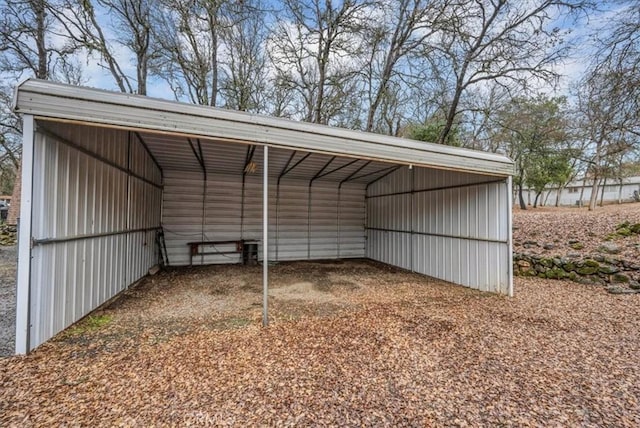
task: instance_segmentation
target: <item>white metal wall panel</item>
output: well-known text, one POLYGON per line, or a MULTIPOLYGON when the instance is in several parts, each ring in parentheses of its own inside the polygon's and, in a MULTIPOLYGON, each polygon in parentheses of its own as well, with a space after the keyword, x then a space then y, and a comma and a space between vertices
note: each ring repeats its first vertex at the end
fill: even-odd
MULTIPOLYGON (((313 182, 311 197, 309 202, 309 180, 282 179, 279 188, 275 180, 269 185, 270 251, 271 257, 280 261, 289 260, 358 257, 364 257, 365 240, 364 225, 364 185, 350 184, 343 185, 340 192, 340 210, 338 210, 338 183, 313 182)), ((202 204, 204 188, 202 173, 187 173, 169 170, 165 172, 163 224, 170 265, 189 265, 190 257, 187 243, 197 241, 262 240, 262 181, 258 173, 246 176, 244 198, 244 212, 242 206, 242 175, 209 174, 207 181, 205 211, 202 204), (245 220, 240 220, 243 211, 245 220)), ((222 263, 240 263, 240 255, 230 254, 215 254, 194 257, 193 264, 222 263)), ((233 244, 206 248, 206 252, 223 252, 233 249, 233 244)), ((259 259, 263 249, 259 244, 259 259)))
POLYGON ((309 230, 308 225, 309 212, 308 199, 308 187, 307 182, 291 180, 285 180, 280 184, 280 188, 276 195, 270 199, 277 208, 275 221, 276 225, 276 235, 271 241, 278 247, 271 253, 276 260, 283 260, 306 259, 308 256, 308 234, 309 230))
POLYGON ((204 240, 202 225, 204 181, 203 172, 191 172, 172 170, 164 170, 164 177, 162 224, 164 231, 168 257, 170 265, 184 265, 189 264, 189 253, 186 243, 204 240))
POLYGON ((34 244, 31 254, 29 350, 34 348, 82 317, 144 275, 157 260, 155 230, 148 230, 159 226, 161 204, 161 189, 74 147, 80 147, 125 169, 130 165, 134 166, 136 173, 159 184, 160 172, 143 148, 132 150, 135 144, 127 132, 68 125, 47 123, 45 130, 36 133, 34 152, 33 222, 32 235, 34 244))
MULTIPOLYGON (((244 202, 244 220, 241 235, 242 239, 253 240, 258 241, 258 258, 262 260, 262 235, 263 209, 262 165, 260 162, 258 171, 247 176, 245 187, 244 202)), ((269 249, 270 257, 273 261, 275 257, 277 245, 276 240, 277 229, 276 206, 276 186, 273 180, 269 184, 269 249)), ((238 187, 241 191, 241 177, 238 177, 239 186, 238 187)), ((258 157, 262 159, 261 153, 258 157)))
POLYGON ((365 225, 364 212, 365 214, 364 185, 356 185, 350 184, 341 187, 338 195, 339 203, 337 207, 338 228, 337 232, 338 236, 338 258, 359 258, 365 256, 365 232, 364 227, 365 225))
POLYGON ((309 210, 307 240, 308 238, 308 259, 318 259, 337 258, 337 226, 336 222, 337 202, 337 185, 326 186, 319 183, 315 183, 310 189, 309 210))
POLYGON ((411 243, 410 241, 411 235, 407 233, 403 233, 377 230, 367 230, 367 257, 379 261, 406 269, 411 270, 411 243))
POLYGON ((491 291, 507 294, 509 290, 509 233, 508 218, 509 208, 507 183, 494 178, 462 173, 403 168, 370 186, 367 201, 367 257, 448 281, 485 291, 491 291))
POLYGON ((86 126, 55 122, 40 123, 44 127, 59 136, 83 148, 124 168, 127 166, 128 152, 128 144, 129 146, 127 131, 114 129, 86 126))

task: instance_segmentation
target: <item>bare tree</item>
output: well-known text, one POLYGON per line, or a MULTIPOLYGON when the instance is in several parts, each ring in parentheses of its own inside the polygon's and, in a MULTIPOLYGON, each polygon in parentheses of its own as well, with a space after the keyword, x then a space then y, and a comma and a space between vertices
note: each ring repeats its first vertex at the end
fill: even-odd
POLYGON ((22 125, 19 117, 15 115, 11 112, 12 96, 12 89, 3 85, 0 89, 0 170, 7 167, 17 169, 20 163, 21 144, 20 140, 22 133, 22 125))
POLYGON ((61 28, 56 35, 66 38, 75 49, 85 49, 90 55, 97 54, 102 62, 100 65, 110 73, 116 85, 121 92, 146 94, 149 64, 154 55, 151 49, 152 8, 155 3, 150 0, 52 0, 48 10, 57 20, 61 28), (117 45, 124 47, 133 55, 136 72, 135 78, 127 74, 130 59, 117 55, 117 45))
POLYGON ((135 55, 136 77, 136 93, 146 96, 150 62, 159 55, 155 50, 155 45, 151 41, 152 36, 153 14, 154 1, 150 0, 98 0, 102 6, 106 9, 111 17, 118 32, 116 39, 119 44, 128 48, 135 55))
POLYGON ((1 66, 2 71, 16 72, 20 74, 28 69, 35 77, 42 79, 48 79, 50 70, 49 63, 52 53, 47 47, 47 29, 50 25, 50 21, 46 15, 45 0, 18 1, 7 0, 2 8, 2 23, 0 31, 0 52, 3 52, 1 66))
POLYGON ((367 64, 362 68, 366 76, 366 87, 368 102, 365 130, 374 131, 376 116, 386 97, 394 98, 398 94, 391 92, 392 86, 391 81, 399 74, 407 75, 409 66, 401 62, 420 47, 423 47, 436 31, 437 27, 444 24, 444 15, 446 0, 431 1, 427 0, 411 0, 383 1, 377 3, 377 11, 376 18, 369 27, 364 27, 364 35, 369 53, 367 57, 367 64))
POLYGON ((552 83, 557 76, 551 67, 568 53, 568 46, 562 43, 563 32, 557 28, 549 28, 555 14, 583 10, 583 0, 539 0, 524 2, 515 2, 504 0, 476 0, 472 2, 460 0, 449 2, 444 18, 447 22, 429 42, 427 54, 435 57, 434 62, 436 67, 451 70, 453 76, 449 106, 447 110, 445 124, 440 134, 439 141, 444 142, 460 111, 461 98, 468 89, 483 82, 495 82, 506 87, 515 86, 527 86, 530 80, 537 79, 552 83))
POLYGON ((155 35, 161 55, 156 72, 170 85, 177 99, 186 97, 193 103, 197 104, 215 106, 219 101, 221 58, 220 53, 221 33, 226 28, 231 28, 235 23, 229 20, 228 9, 233 2, 225 0, 161 0, 161 9, 155 29, 155 35))
POLYGON ((617 157, 632 152, 634 135, 628 132, 629 124, 638 115, 628 110, 630 108, 619 101, 624 99, 627 88, 625 77, 614 71, 603 72, 602 69, 586 74, 578 94, 579 104, 579 109, 582 114, 582 126, 585 131, 590 146, 588 150, 590 156, 587 160, 589 165, 588 169, 593 181, 589 210, 594 210, 596 206, 599 183, 601 179, 610 175, 611 166, 617 157))
POLYGON ((596 33, 598 50, 590 74, 596 78, 601 79, 605 77, 611 82, 607 87, 613 90, 617 90, 613 95, 617 96, 617 101, 619 113, 617 117, 626 119, 617 123, 628 133, 640 138, 640 115, 636 112, 640 111, 640 3, 626 0, 622 2, 623 8, 617 14, 617 19, 612 23, 608 23, 607 27, 596 33), (611 81, 616 79, 620 81, 615 83, 611 81))
POLYGON ((299 111, 304 120, 317 123, 328 123, 331 118, 330 110, 336 111, 336 105, 349 101, 335 97, 343 97, 344 93, 336 89, 346 84, 356 73, 352 57, 358 54, 358 35, 364 18, 361 14, 368 6, 367 2, 348 0, 335 4, 330 0, 283 0, 284 9, 279 16, 275 29, 269 41, 272 64, 276 70, 278 83, 296 92, 300 99, 299 111))
POLYGON ((0 8, 0 72, 17 79, 26 74, 41 79, 49 79, 73 82, 80 79, 79 69, 70 57, 75 53, 74 47, 63 43, 56 43, 53 39, 54 21, 49 12, 49 4, 47 0, 6 0, 0 8))
POLYGON ((267 55, 265 51, 265 46, 267 35, 265 18, 266 12, 263 5, 259 1, 246 1, 230 6, 228 15, 233 25, 226 26, 221 33, 225 54, 221 61, 223 74, 220 85, 220 91, 226 107, 233 109, 245 111, 261 112, 266 109, 267 87, 267 55))

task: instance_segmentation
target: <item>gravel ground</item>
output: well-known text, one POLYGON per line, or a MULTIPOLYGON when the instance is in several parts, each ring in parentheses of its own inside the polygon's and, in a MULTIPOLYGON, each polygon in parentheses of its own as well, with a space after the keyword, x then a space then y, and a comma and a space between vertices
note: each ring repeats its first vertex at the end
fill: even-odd
POLYGON ((93 426, 254 426, 259 425, 282 426, 640 426, 640 296, 611 296, 603 288, 550 280, 516 278, 516 296, 512 298, 478 292, 373 263, 360 261, 340 263, 292 263, 273 266, 274 290, 271 297, 272 323, 268 330, 260 327, 259 275, 231 266, 166 272, 146 281, 116 302, 42 346, 27 357, 0 358, 0 426, 88 425, 93 426), (221 315, 220 302, 234 303, 221 315))
POLYGON ((15 304, 16 266, 17 260, 16 245, 12 246, 0 246, 0 357, 12 355, 14 351, 15 323, 15 304))

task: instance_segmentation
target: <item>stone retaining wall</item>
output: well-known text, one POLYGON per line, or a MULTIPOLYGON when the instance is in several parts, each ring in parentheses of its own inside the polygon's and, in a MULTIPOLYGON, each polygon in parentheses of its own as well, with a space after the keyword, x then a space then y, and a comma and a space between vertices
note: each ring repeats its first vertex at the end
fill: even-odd
POLYGON ((593 255, 588 258, 550 257, 520 253, 514 253, 514 275, 555 279, 567 279, 586 284, 609 285, 623 286, 633 289, 640 289, 640 262, 632 262, 625 260, 620 260, 600 255, 593 255))

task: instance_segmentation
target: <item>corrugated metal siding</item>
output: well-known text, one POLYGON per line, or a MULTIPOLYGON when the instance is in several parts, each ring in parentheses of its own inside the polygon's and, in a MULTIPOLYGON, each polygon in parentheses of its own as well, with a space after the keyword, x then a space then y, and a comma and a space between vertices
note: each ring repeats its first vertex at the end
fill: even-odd
POLYGON ((491 182, 494 178, 451 172, 444 174, 439 171, 404 168, 369 186, 367 202, 367 257, 475 289, 505 293, 509 292, 508 191, 506 182, 491 182))
POLYGON ((422 168, 417 167, 413 169, 404 167, 371 184, 366 192, 368 196, 384 195, 390 193, 410 191, 413 175, 414 190, 433 189, 476 183, 480 183, 490 181, 496 181, 496 177, 479 174, 459 172, 422 168))
POLYGON ((202 173, 181 171, 164 170, 164 179, 162 225, 164 229, 168 260, 170 265, 184 265, 189 263, 189 252, 186 245, 188 242, 204 240, 202 228, 204 177, 202 173))
MULTIPOLYGON (((80 151, 50 136, 36 133, 34 155, 33 240, 70 239, 65 242, 56 241, 36 244, 32 251, 30 314, 30 350, 34 348, 79 319, 141 277, 157 260, 154 230, 127 233, 125 231, 159 226, 161 204, 161 189, 80 151), (90 237, 97 234, 120 233, 116 235, 90 237)), ((135 173, 159 184, 160 172, 143 148, 132 138, 130 158, 127 153, 130 137, 128 132, 49 123, 45 126, 49 131, 126 169, 129 164, 135 173)))
MULTIPOLYGON (((270 259, 292 260, 346 257, 364 257, 365 238, 364 227, 364 186, 356 184, 342 185, 339 212, 338 207, 338 183, 313 182, 311 197, 311 213, 309 217, 309 180, 282 179, 279 188, 273 180, 269 187, 270 247, 270 259)), ((163 223, 170 265, 187 265, 190 260, 187 243, 195 241, 261 240, 262 228, 262 182, 259 173, 247 175, 244 196, 244 221, 241 220, 242 204, 242 175, 209 175, 206 188, 206 199, 203 223, 203 173, 188 173, 170 170, 165 172, 163 223)), ((231 254, 221 255, 194 256, 193 264, 222 263, 240 263, 240 255, 231 254)), ((207 252, 226 251, 233 248, 228 245, 221 245, 214 248, 206 248, 207 252)), ((260 259, 263 250, 259 244, 260 259)))

